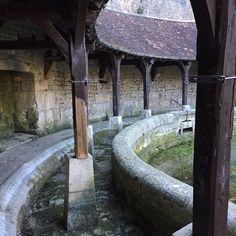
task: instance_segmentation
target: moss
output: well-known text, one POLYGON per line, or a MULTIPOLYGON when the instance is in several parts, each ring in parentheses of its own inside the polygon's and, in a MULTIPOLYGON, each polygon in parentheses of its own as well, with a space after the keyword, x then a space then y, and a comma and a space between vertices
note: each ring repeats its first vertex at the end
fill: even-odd
POLYGON ((37 135, 39 136, 43 136, 53 133, 57 132, 61 130, 67 129, 72 127, 71 124, 72 123, 53 124, 55 123, 45 123, 43 127, 43 128, 37 130, 37 135))
POLYGON ((150 136, 151 142, 146 148, 143 147, 144 141, 144 137, 141 138, 136 145, 136 149, 135 151, 138 156, 143 160, 148 163, 151 163, 154 158, 155 158, 157 154, 163 151, 172 147, 177 146, 184 143, 189 143, 192 139, 192 134, 187 134, 182 136, 178 135, 174 132, 164 135, 159 135, 156 133, 154 133, 150 136))
POLYGON ((91 118, 93 119, 89 119, 89 124, 93 124, 94 123, 99 122, 103 119, 101 118, 91 118))
POLYGON ((139 14, 143 14, 144 12, 144 7, 140 6, 139 8, 138 6, 137 13, 139 14))
POLYGON ((109 114, 107 113, 104 114, 106 115, 101 117, 101 121, 108 121, 109 119, 109 114))
MULTIPOLYGON (((160 140, 152 140, 152 142, 147 148, 140 151, 139 154, 144 161, 156 168, 168 174, 177 179, 190 185, 192 185, 192 176, 193 168, 192 170, 193 162, 193 136, 191 135, 184 136, 181 140, 178 135, 176 136, 170 134, 163 137, 159 137, 160 140), (142 156, 145 150, 149 154, 146 156, 142 156), (155 150, 155 146, 158 147, 155 150)), ((230 172, 230 200, 236 204, 236 168, 235 164, 232 164, 230 172)), ((233 138, 236 142, 236 132, 234 129, 233 138)))
POLYGON ((137 111, 132 111, 131 113, 131 117, 136 117, 140 116, 140 111, 139 111, 135 110, 137 111))

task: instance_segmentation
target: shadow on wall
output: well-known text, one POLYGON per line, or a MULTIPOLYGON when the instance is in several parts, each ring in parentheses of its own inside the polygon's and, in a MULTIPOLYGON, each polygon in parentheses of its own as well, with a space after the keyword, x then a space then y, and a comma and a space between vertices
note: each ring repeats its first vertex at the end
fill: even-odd
POLYGON ((12 135, 15 132, 31 133, 35 133, 37 126, 38 117, 36 101, 35 100, 35 90, 34 77, 32 73, 19 72, 7 71, 0 71, 0 137, 12 135))

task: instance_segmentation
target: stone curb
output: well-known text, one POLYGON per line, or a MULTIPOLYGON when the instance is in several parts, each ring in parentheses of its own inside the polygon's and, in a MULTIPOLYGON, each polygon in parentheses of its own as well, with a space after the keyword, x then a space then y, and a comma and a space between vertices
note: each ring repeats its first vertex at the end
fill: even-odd
MULTIPOLYGON (((132 217, 139 215, 141 219, 135 219, 136 222, 144 222, 148 225, 154 228, 154 232, 162 235, 169 226, 180 228, 192 221, 193 191, 192 187, 156 169, 142 161, 134 152, 140 139, 147 139, 154 132, 158 132, 164 134, 175 131, 176 127, 178 130, 180 118, 186 113, 182 112, 173 112, 171 113, 154 116, 137 122, 126 128, 115 137, 112 146, 112 168, 113 179, 118 193, 126 202, 132 217), (168 218, 168 222, 165 222, 165 217, 168 218)), ((235 236, 236 220, 235 212, 236 205, 231 203, 229 204, 229 231, 235 236)), ((190 114, 194 115, 194 110, 190 114)))
POLYGON ((63 159, 66 154, 70 152, 73 147, 74 141, 72 137, 68 139, 59 143, 44 151, 42 153, 23 165, 12 175, 3 184, 0 188, 0 236, 11 236, 18 235, 18 229, 22 220, 23 212, 24 208, 26 207, 30 200, 38 191, 53 172, 63 164, 63 159))

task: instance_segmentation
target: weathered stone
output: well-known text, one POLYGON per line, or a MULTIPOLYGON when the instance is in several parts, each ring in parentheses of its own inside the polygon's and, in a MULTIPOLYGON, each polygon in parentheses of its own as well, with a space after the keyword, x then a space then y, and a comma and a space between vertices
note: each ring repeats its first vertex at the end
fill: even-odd
MULTIPOLYGON (((0 69, 5 72, 1 72, 0 87, 0 136, 13 132, 16 126, 19 131, 29 131, 36 130, 38 134, 42 135, 72 126, 72 99, 69 68, 65 62, 54 62, 46 80, 44 77, 44 52, 31 50, 11 50, 9 51, 1 51, 0 56, 0 69), (7 81, 14 80, 14 84, 8 85, 3 81, 7 81), (14 96, 16 97, 13 101, 14 96)), ((160 68, 154 80, 150 85, 150 109, 155 113, 161 111, 172 110, 181 108, 171 99, 174 99, 181 103, 182 95, 181 74, 178 68, 174 67, 168 67, 164 68, 160 68)), ((109 82, 105 84, 99 83, 99 71, 97 61, 89 61, 89 77, 92 82, 88 85, 89 92, 88 107, 89 119, 103 119, 107 120, 112 113, 112 87, 111 76, 107 70, 104 78, 109 82)), ((135 116, 139 116, 143 103, 143 87, 140 71, 134 66, 121 66, 121 115, 124 117, 135 116)), ((17 39, 17 34, 28 33, 38 35, 39 33, 38 29, 27 23, 12 22, 5 24, 1 31, 0 36, 1 40, 17 39)), ((195 106, 196 84, 189 84, 188 98, 189 104, 193 107, 195 106)), ((132 4, 137 4, 133 1, 132 4)))
POLYGON ((174 233, 173 232, 173 236, 192 236, 192 224, 190 224, 188 225, 174 233))
POLYGON ((185 111, 189 111, 191 109, 190 105, 183 105, 183 110, 185 111))
POLYGON ((86 159, 78 159, 72 158, 68 159, 67 163, 66 174, 67 178, 66 183, 66 187, 67 191, 65 195, 65 218, 66 226, 68 231, 83 230, 93 227, 97 222, 96 208, 95 197, 94 176, 93 163, 93 159, 91 155, 86 159))
POLYGON ((93 157, 94 155, 94 146, 93 131, 93 127, 94 126, 90 125, 88 127, 88 146, 89 152, 93 157))
POLYGON ((142 110, 141 115, 142 118, 147 118, 151 116, 152 114, 152 113, 151 109, 147 109, 149 110, 142 110))
POLYGON ((111 116, 113 117, 109 117, 109 128, 110 130, 114 130, 121 131, 123 128, 122 116, 111 116))
POLYGON ((132 236, 143 236, 143 233, 134 225, 130 221, 114 191, 112 187, 111 168, 110 160, 111 162, 111 144, 113 137, 110 137, 109 131, 104 130, 95 134, 94 138, 95 144, 95 154, 94 158, 95 172, 95 180, 97 204, 98 221, 98 225, 90 229, 74 232, 68 232, 60 226, 59 222, 62 220, 63 204, 57 206, 55 205, 48 206, 48 202, 53 201, 60 202, 65 193, 64 188, 64 174, 63 167, 61 168, 49 179, 40 192, 33 200, 33 205, 26 215, 27 220, 23 224, 24 227, 20 235, 35 235, 33 234, 42 235, 46 234, 55 235, 69 235, 92 236, 122 236, 127 235, 132 236))

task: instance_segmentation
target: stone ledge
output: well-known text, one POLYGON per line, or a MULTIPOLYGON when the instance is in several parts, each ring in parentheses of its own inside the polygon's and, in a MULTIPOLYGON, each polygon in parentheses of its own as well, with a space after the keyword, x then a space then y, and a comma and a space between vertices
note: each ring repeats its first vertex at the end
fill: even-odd
POLYGON ((22 220, 23 212, 24 208, 28 205, 30 200, 38 191, 53 172, 63 164, 63 159, 66 154, 73 148, 73 138, 70 138, 44 151, 39 155, 35 157, 32 161, 26 163, 13 174, 9 178, 0 188, 0 236, 12 236, 17 235, 20 224, 22 220))
MULTIPOLYGON (((179 181, 164 173, 156 169, 139 159, 134 150, 140 145, 140 140, 144 143, 149 140, 153 133, 164 134, 171 132, 179 132, 180 125, 187 113, 183 111, 181 112, 174 112, 166 114, 154 116, 137 122, 126 128, 115 137, 112 146, 112 172, 114 184, 119 195, 126 203, 131 217, 135 221, 150 235, 154 234, 163 235, 169 235, 188 224, 192 222, 193 189, 191 186, 179 181)), ((229 230, 232 235, 235 235, 236 225, 236 211, 236 205, 231 203, 229 205, 229 221, 228 219, 229 230)), ((194 117, 194 111, 189 111, 188 117, 194 117)))

